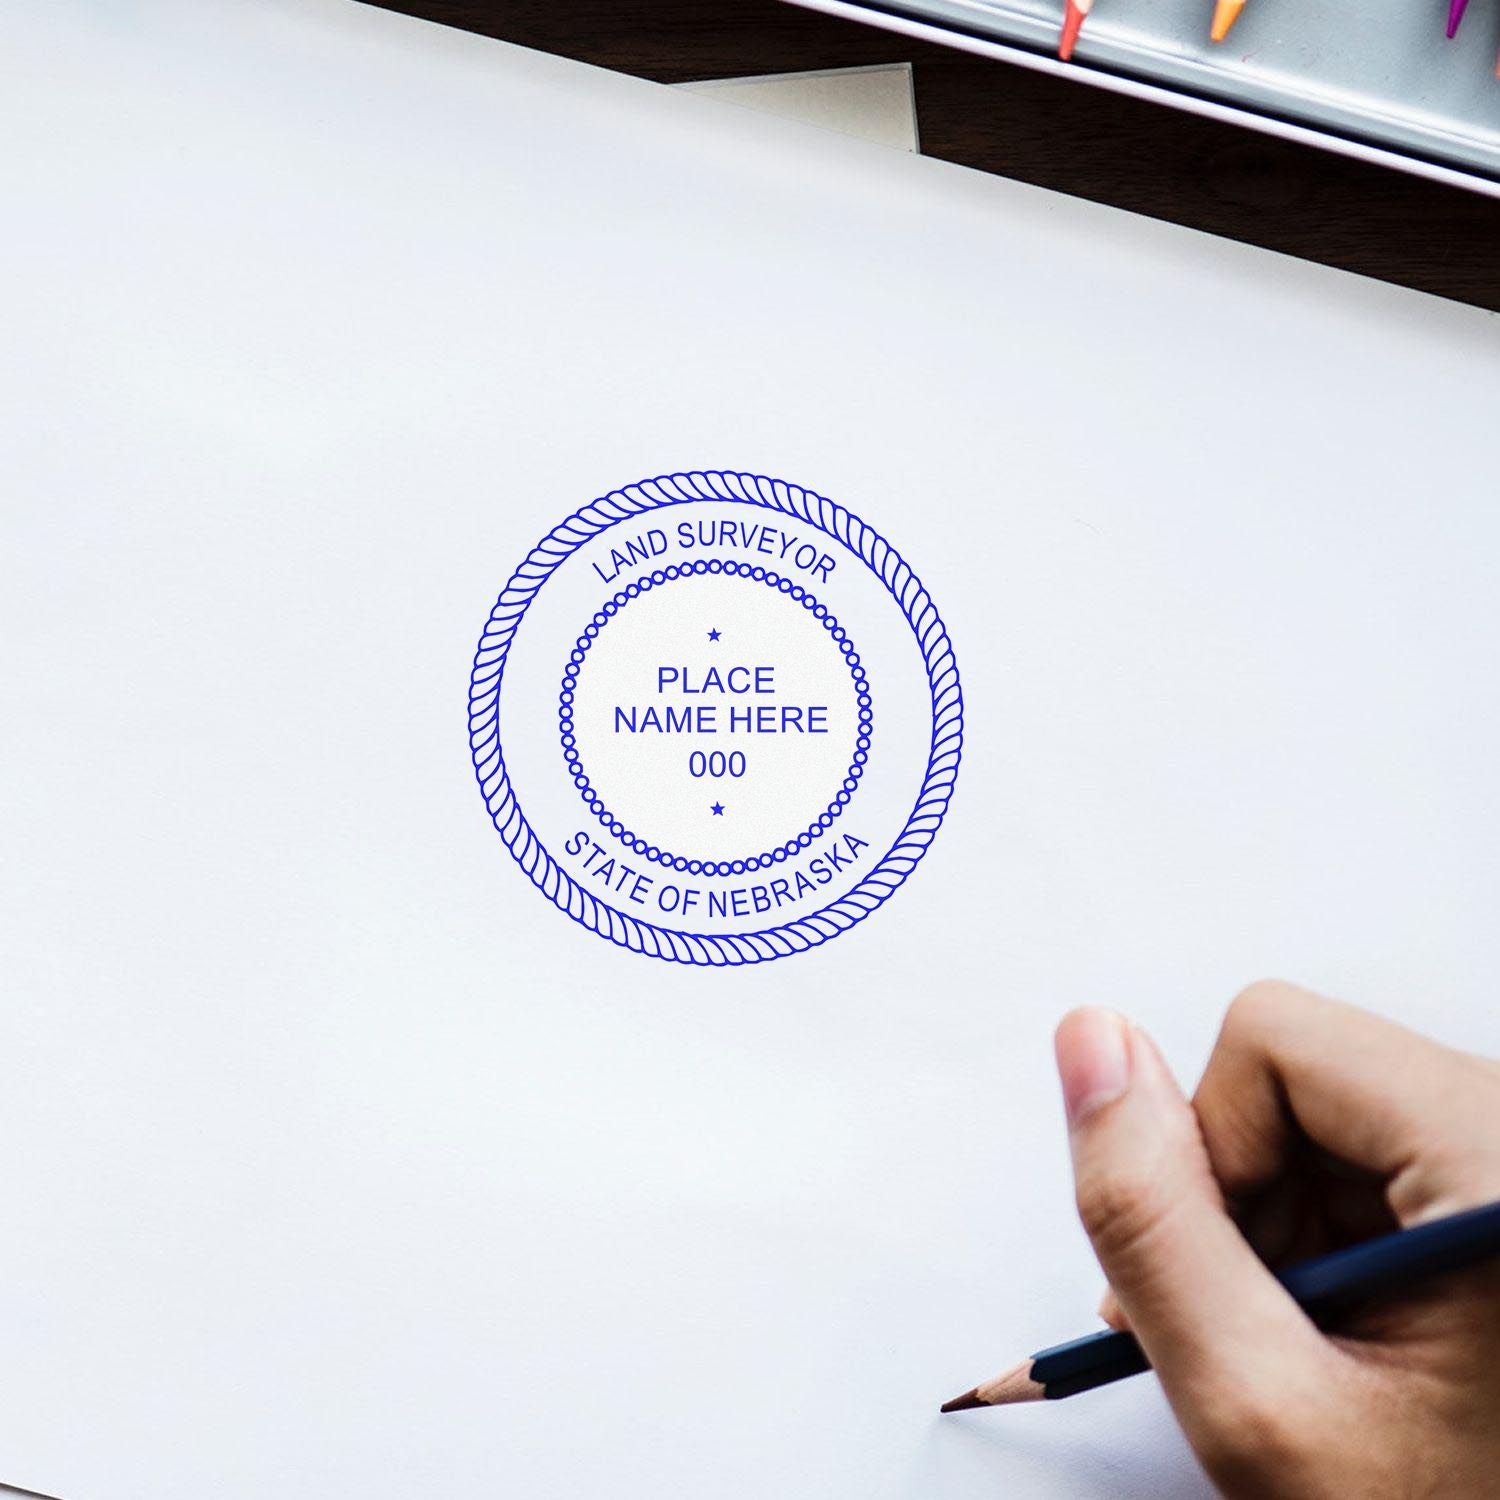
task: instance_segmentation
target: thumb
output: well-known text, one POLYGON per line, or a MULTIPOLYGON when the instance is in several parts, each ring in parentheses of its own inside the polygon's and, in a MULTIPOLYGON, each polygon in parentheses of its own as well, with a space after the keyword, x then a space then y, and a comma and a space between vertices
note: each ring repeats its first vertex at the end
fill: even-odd
POLYGON ((1191 1438, 1217 1436, 1201 1429, 1216 1424, 1226 1405, 1254 1392, 1277 1389, 1284 1400, 1290 1368, 1314 1375, 1332 1355, 1328 1345, 1255 1255, 1227 1213, 1191 1108, 1149 1037, 1109 1011, 1086 1009, 1070 1013, 1057 1029, 1056 1052, 1067 1114, 1079 1213, 1111 1287, 1191 1438))

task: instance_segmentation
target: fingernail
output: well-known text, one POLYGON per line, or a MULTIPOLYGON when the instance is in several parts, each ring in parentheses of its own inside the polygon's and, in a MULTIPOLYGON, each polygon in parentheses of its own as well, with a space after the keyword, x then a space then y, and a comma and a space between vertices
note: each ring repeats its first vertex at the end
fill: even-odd
POLYGON ((1069 1127, 1075 1127, 1094 1111, 1124 1094, 1130 1081, 1129 1055, 1125 1021, 1115 1013, 1102 1009, 1086 1008, 1069 1013, 1058 1027, 1055 1042, 1057 1062, 1069 1127))

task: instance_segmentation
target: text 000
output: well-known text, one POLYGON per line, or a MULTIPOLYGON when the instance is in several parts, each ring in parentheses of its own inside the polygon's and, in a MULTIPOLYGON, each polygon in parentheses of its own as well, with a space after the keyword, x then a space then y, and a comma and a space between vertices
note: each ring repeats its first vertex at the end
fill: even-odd
POLYGON ((707 776, 711 778, 731 777, 738 778, 744 775, 746 767, 746 757, 742 751, 727 752, 715 751, 709 752, 695 751, 690 754, 688 766, 691 775, 696 778, 707 776))

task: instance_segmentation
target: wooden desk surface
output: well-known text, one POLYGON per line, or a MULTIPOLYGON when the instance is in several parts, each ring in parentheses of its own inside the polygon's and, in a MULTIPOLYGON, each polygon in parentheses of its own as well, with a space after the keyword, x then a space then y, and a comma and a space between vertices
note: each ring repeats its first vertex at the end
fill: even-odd
POLYGON ((770 0, 372 0, 391 9, 648 78, 667 82, 902 61, 912 61, 922 151, 926 154, 1500 311, 1500 201, 1018 67, 979 58, 770 0))

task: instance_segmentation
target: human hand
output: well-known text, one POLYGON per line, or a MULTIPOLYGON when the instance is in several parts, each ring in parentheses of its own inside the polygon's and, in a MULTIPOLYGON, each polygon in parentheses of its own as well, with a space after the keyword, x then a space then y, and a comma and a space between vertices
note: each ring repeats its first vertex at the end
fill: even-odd
POLYGON ((1149 1037, 1109 1011, 1075 1010, 1057 1028, 1056 1051, 1068 1116, 1079 1212, 1111 1286, 1100 1312, 1113 1326, 1131 1328, 1146 1351, 1191 1445, 1217 1486, 1230 1497, 1500 1497, 1500 1267, 1452 1274, 1325 1334, 1316 1329, 1267 1270, 1383 1233, 1500 1199, 1500 1064, 1453 1050, 1368 1014, 1286 984, 1264 981, 1234 1000, 1192 1103, 1184 1097, 1149 1037))

